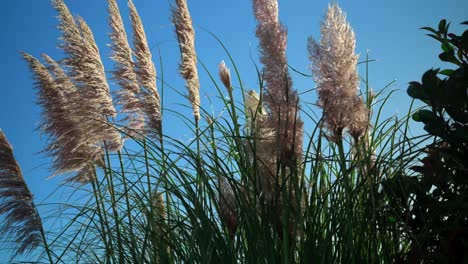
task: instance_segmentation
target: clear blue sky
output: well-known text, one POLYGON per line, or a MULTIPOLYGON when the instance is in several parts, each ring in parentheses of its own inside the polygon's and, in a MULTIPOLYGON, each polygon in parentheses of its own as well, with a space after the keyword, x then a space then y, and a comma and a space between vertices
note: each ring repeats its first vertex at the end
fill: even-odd
MULTIPOLYGON (((56 47, 59 35, 55 10, 51 6, 49 0, 15 0, 2 2, 0 13, 1 36, 0 47, 1 56, 0 73, 2 81, 0 88, 0 125, 14 147, 16 157, 22 167, 27 181, 36 198, 40 203, 62 180, 45 180, 50 175, 48 159, 39 153, 45 146, 44 139, 36 129, 41 111, 35 103, 36 97, 31 74, 16 51, 23 50, 37 57, 44 53, 60 60, 60 52, 56 47)), ((361 54, 361 61, 365 56, 366 50, 370 50, 370 57, 379 61, 371 64, 371 86, 377 90, 396 78, 395 88, 401 90, 387 107, 387 114, 402 113, 408 108, 409 100, 406 92, 407 82, 418 79, 427 68, 440 66, 437 56, 439 52, 438 44, 417 28, 424 26, 436 26, 440 19, 446 18, 453 23, 452 31, 461 32, 460 22, 467 20, 468 1, 458 0, 414 0, 410 1, 398 0, 386 1, 365 0, 361 1, 337 1, 345 11, 357 37, 357 52, 361 54)), ((217 77, 217 65, 220 60, 228 60, 220 46, 202 28, 209 30, 221 38, 237 62, 245 86, 254 89, 257 85, 257 79, 251 57, 257 62, 258 58, 254 19, 250 0, 224 1, 214 0, 188 0, 197 35, 196 44, 197 54, 217 77)), ((165 82, 185 93, 184 83, 176 72, 179 54, 174 32, 170 20, 170 0, 134 0, 144 24, 150 44, 153 48, 156 66, 160 75, 161 69, 157 53, 159 48, 163 61, 165 82)), ((280 19, 288 29, 289 38, 287 51, 290 65, 303 72, 308 72, 309 63, 306 50, 306 40, 309 35, 319 38, 319 22, 323 17, 329 1, 291 0, 279 0, 280 19)), ((108 58, 109 51, 106 45, 109 41, 106 9, 107 0, 65 0, 73 13, 82 16, 93 30, 106 66, 110 71, 112 63, 108 58)), ((207 97, 217 96, 212 84, 200 66, 202 104, 209 109, 207 97)), ((167 87, 163 106, 190 114, 190 110, 180 109, 177 104, 187 102, 167 87)), ((175 128, 179 124, 173 116, 165 115, 164 120, 165 130, 182 138, 190 138, 188 133, 175 128)), ((314 87, 312 79, 293 74, 294 86, 299 92, 308 90, 314 87)), ((129 25, 126 0, 118 0, 126 25, 129 25)), ((301 101, 316 102, 315 93, 306 93, 301 101)))

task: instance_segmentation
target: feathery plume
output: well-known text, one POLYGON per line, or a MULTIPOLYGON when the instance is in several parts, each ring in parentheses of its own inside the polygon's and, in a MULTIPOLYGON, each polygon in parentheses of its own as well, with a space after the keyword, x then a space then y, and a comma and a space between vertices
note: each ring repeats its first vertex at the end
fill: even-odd
POLYGON ((219 76, 219 77, 225 87, 228 91, 228 92, 232 92, 231 80, 230 71, 228 67, 226 65, 224 61, 221 61, 218 66, 219 72, 218 70, 219 76))
MULTIPOLYGON (((48 124, 52 126, 50 130, 42 130, 50 135, 55 135, 46 149, 50 156, 54 157, 53 167, 56 174, 69 173, 73 174, 67 181, 83 183, 87 183, 94 178, 94 169, 93 164, 98 164, 103 153, 99 143, 103 141, 102 134, 119 136, 114 129, 105 123, 101 122, 95 122, 89 118, 94 115, 93 108, 88 109, 86 103, 82 102, 82 96, 72 80, 67 75, 59 63, 55 61, 44 53, 42 56, 48 65, 48 68, 54 78, 54 82, 50 89, 52 89, 64 95, 55 102, 56 109, 48 107, 43 103, 44 113, 43 117, 54 117, 52 118, 43 120, 43 124, 48 124)), ((44 87, 38 86, 40 97, 40 102, 46 103, 55 101, 53 96, 42 96, 44 87)), ((119 142, 121 137, 119 137, 111 141, 119 142)))
POLYGON ((227 180, 223 178, 224 179, 219 179, 219 199, 220 215, 224 221, 228 229, 231 236, 233 236, 237 229, 238 224, 238 220, 236 200, 234 191, 231 185, 227 180))
POLYGON ((94 96, 97 98, 100 105, 102 114, 111 117, 116 117, 116 112, 110 95, 109 86, 106 77, 104 67, 100 55, 99 50, 95 42, 93 34, 86 22, 79 16, 77 20, 79 29, 80 29, 83 41, 83 51, 87 54, 84 58, 81 65, 76 65, 81 68, 83 74, 81 75, 87 79, 74 78, 76 82, 81 82, 86 85, 88 89, 94 91, 94 96))
POLYGON ((155 215, 158 219, 160 221, 164 221, 166 218, 166 214, 164 202, 163 194, 159 192, 156 192, 152 197, 151 205, 154 211, 155 215))
POLYGON ((354 99, 353 104, 353 110, 352 117, 351 121, 349 125, 349 133, 357 142, 364 135, 370 126, 369 119, 369 111, 366 107, 364 102, 361 96, 359 96, 354 99))
MULTIPOLYGON (((165 256, 169 256, 171 254, 169 245, 166 241, 167 232, 168 227, 166 221, 167 216, 166 213, 166 209, 164 203, 163 193, 154 191, 151 198, 151 202, 150 206, 151 208, 151 212, 149 212, 153 219, 151 221, 152 232, 154 232, 154 236, 158 238, 156 245, 157 250, 164 254, 168 254, 165 256)), ((167 260, 167 258, 163 258, 155 262, 159 263, 164 262, 163 259, 167 260)))
MULTIPOLYGON (((262 98, 268 112, 265 121, 261 122, 259 132, 255 137, 257 148, 255 155, 257 162, 257 182, 268 206, 272 208, 280 218, 282 209, 280 205, 288 203, 291 211, 289 225, 294 222, 296 206, 296 194, 291 180, 301 178, 291 176, 300 171, 302 155, 303 133, 303 123, 299 114, 300 110, 298 92, 293 88, 292 80, 289 74, 286 55, 287 37, 287 30, 280 22, 278 16, 278 0, 253 0, 254 13, 257 20, 256 36, 259 40, 260 62, 264 65, 262 75, 265 87, 262 98), (288 194, 288 200, 283 200, 278 190, 282 190, 288 194), (285 179, 282 175, 286 175, 290 180, 285 179)), ((286 224, 279 218, 278 223, 286 224)), ((280 237, 283 232, 279 230, 280 237)), ((294 234, 290 233, 291 239, 294 234)))
POLYGON ((275 185, 276 175, 275 136, 275 132, 271 127, 267 126, 267 113, 260 101, 259 94, 252 90, 250 90, 245 96, 246 123, 246 133, 252 137, 254 142, 250 143, 247 143, 246 147, 249 155, 256 160, 257 172, 256 186, 266 198, 266 200, 271 201, 273 200, 273 192, 275 185))
POLYGON ((2 130, 0 130, 0 216, 6 216, 0 227, 0 236, 14 240, 16 244, 15 256, 31 253, 36 248, 45 242, 42 235, 44 232, 41 220, 33 201, 33 196, 28 187, 24 179, 20 168, 13 154, 13 149, 2 130))
POLYGON ((350 25, 346 20, 346 16, 337 3, 329 6, 325 19, 322 23, 321 28, 321 39, 320 43, 316 42, 313 38, 309 37, 308 44, 309 59, 312 61, 312 70, 317 87, 319 99, 318 104, 323 110, 323 120, 332 140, 340 140, 343 134, 344 129, 350 128, 354 136, 361 136, 368 126, 367 115, 367 111, 361 99, 357 98, 357 94, 359 87, 359 79, 357 71, 357 65, 358 55, 355 54, 355 35, 350 25))
POLYGON ((245 97, 245 102, 247 114, 247 118, 249 119, 262 118, 266 116, 266 111, 262 105, 260 105, 260 99, 259 95, 256 91, 252 90, 250 90, 245 97))
POLYGON ((132 23, 133 35, 134 53, 136 58, 136 62, 135 64, 137 76, 140 86, 144 88, 143 93, 142 108, 146 115, 147 123, 147 131, 148 133, 157 137, 161 136, 162 122, 160 96, 157 89, 156 78, 156 69, 152 60, 152 55, 148 45, 146 36, 141 19, 133 2, 129 0, 128 3, 130 10, 130 14, 132 23))
POLYGON ((279 13, 278 2, 275 0, 254 0, 253 4, 254 6, 254 13, 256 18, 258 22, 262 24, 266 24, 270 23, 275 24, 279 23, 279 13))
POLYGON ((111 117, 115 117, 115 110, 112 104, 112 100, 109 93, 109 87, 106 79, 105 72, 94 37, 90 29, 83 19, 78 18, 76 22, 63 0, 53 0, 53 5, 59 14, 59 28, 62 33, 61 39, 62 43, 58 46, 64 50, 68 57, 64 60, 66 65, 70 70, 69 75, 79 84, 80 88, 90 90, 94 93, 93 96, 99 99, 100 112, 111 117))
POLYGON ((92 113, 82 110, 87 105, 81 101, 77 90, 73 82, 65 73, 59 64, 47 55, 42 55, 48 64, 47 68, 32 56, 26 53, 22 53, 23 58, 27 63, 33 74, 38 92, 38 101, 43 109, 42 119, 40 127, 42 131, 49 135, 49 143, 45 150, 48 155, 54 158, 52 166, 56 174, 69 173, 75 173, 67 181, 71 181, 85 183, 92 179, 93 175, 92 163, 98 162, 102 154, 102 150, 97 143, 100 139, 100 129, 105 133, 111 128, 107 125, 98 123, 94 126, 89 125, 89 117, 92 113), (92 130, 84 129, 91 126, 92 130))
POLYGON ((42 58, 45 60, 48 65, 47 69, 51 72, 54 79, 55 85, 56 85, 61 88, 59 89, 58 89, 63 96, 62 100, 66 100, 67 98, 66 97, 73 93, 77 92, 77 90, 75 85, 61 66, 61 65, 46 54, 41 54, 42 58))
POLYGON ((299 116, 300 111, 298 93, 292 88, 292 80, 289 74, 286 55, 287 32, 278 19, 278 0, 253 0, 253 8, 257 23, 256 34, 259 40, 260 61, 263 65, 263 71, 262 75, 265 87, 262 98, 267 111, 266 117, 259 120, 259 128, 255 135, 256 147, 255 157, 257 161, 257 182, 264 197, 269 206, 273 205, 279 194, 274 191, 281 189, 281 183, 290 184, 279 176, 283 174, 276 169, 280 168, 288 176, 298 169, 302 155, 303 123, 299 116))
POLYGON ((96 133, 93 137, 102 139, 102 142, 106 142, 107 146, 110 151, 115 151, 121 148, 122 144, 119 133, 108 124, 107 117, 115 117, 116 112, 113 106, 108 84, 106 79, 105 72, 100 56, 99 51, 90 28, 82 18, 74 19, 69 10, 62 0, 53 0, 53 4, 59 15, 59 28, 62 32, 60 48, 64 50, 67 56, 64 61, 65 65, 69 69, 68 75, 73 81, 77 87, 79 96, 75 96, 76 104, 82 105, 77 110, 75 114, 82 117, 86 117, 88 121, 81 125, 87 126, 85 130, 96 133), (107 129, 100 129, 108 125, 107 129))
POLYGON ((179 72, 186 81, 186 86, 189 93, 189 99, 192 105, 194 116, 197 121, 200 119, 200 109, 199 111, 200 104, 199 87, 200 87, 198 74, 196 65, 197 61, 194 41, 195 35, 190 14, 188 9, 186 0, 176 0, 177 7, 172 7, 172 20, 175 25, 176 33, 178 39, 181 55, 181 62, 179 68, 179 72))
POLYGON ((138 137, 144 130, 144 124, 145 120, 142 113, 141 109, 144 108, 139 96, 141 91, 138 83, 137 76, 134 70, 134 63, 132 57, 132 51, 128 42, 127 36, 116 0, 108 0, 109 5, 108 9, 109 17, 109 22, 111 29, 110 38, 112 42, 110 46, 112 52, 111 59, 115 62, 113 71, 111 72, 114 79, 121 88, 116 94, 116 103, 121 105, 121 112, 127 115, 122 121, 127 122, 127 126, 126 133, 134 137, 138 137))
POLYGON ((299 99, 297 93, 292 87, 292 81, 288 71, 286 55, 287 32, 278 19, 278 5, 277 0, 254 0, 253 5, 255 16, 257 20, 257 25, 256 34, 259 40, 259 46, 261 54, 260 61, 264 65, 263 72, 263 76, 266 88, 263 96, 265 104, 269 111, 268 126, 272 128, 275 132, 275 145, 278 147, 272 155, 273 159, 279 159, 283 164, 290 163, 293 159, 298 160, 302 155, 302 143, 303 123, 299 116, 299 99))
POLYGON ((249 90, 245 96, 246 125, 245 125, 247 133, 254 135, 257 137, 269 137, 273 138, 275 133, 270 130, 271 133, 266 134, 265 132, 268 128, 260 126, 265 123, 266 114, 267 114, 265 109, 261 103, 260 100, 259 94, 253 90, 249 90))

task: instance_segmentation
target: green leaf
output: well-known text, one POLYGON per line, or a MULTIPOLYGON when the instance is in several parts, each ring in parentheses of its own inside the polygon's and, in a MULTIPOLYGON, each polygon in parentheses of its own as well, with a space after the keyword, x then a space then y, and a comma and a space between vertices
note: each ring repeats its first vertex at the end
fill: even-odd
POLYGON ((430 27, 421 27, 420 29, 424 30, 429 31, 437 35, 439 34, 436 30, 430 27))
POLYGON ((464 25, 468 25, 468 21, 465 21, 460 24, 464 25))
POLYGON ((461 65, 461 64, 456 58, 453 51, 448 51, 450 52, 444 52, 439 55, 440 60, 447 62, 449 62, 457 65, 461 65))
POLYGON ((418 82, 410 82, 408 87, 407 92, 410 97, 424 101, 428 99, 428 95, 425 92, 422 86, 423 85, 418 82))
POLYGON ((436 35, 432 34, 426 34, 426 35, 435 39, 440 42, 443 42, 443 39, 440 37, 436 35))
POLYGON ((439 23, 438 29, 439 27, 439 32, 443 32, 447 31, 444 29, 446 29, 447 21, 444 19, 442 19, 439 23))
POLYGON ((424 86, 429 85, 434 85, 437 80, 438 80, 437 75, 439 71, 439 69, 430 69, 423 74, 422 79, 422 85, 424 86))
POLYGON ((441 48, 444 52, 448 52, 453 50, 453 47, 447 42, 445 42, 441 44, 441 48))
POLYGON ((461 37, 461 43, 462 49, 465 49, 463 50, 468 51, 468 30, 464 32, 461 37))
POLYGON ((434 99, 434 98, 437 93, 439 89, 440 84, 440 80, 437 76, 439 69, 430 69, 423 74, 422 79, 422 84, 424 92, 431 98, 434 99))
POLYGON ((437 119, 437 116, 430 110, 422 109, 424 110, 420 110, 414 113, 412 117, 414 121, 426 123, 437 119))
POLYGON ((446 76, 449 76, 455 71, 451 69, 445 69, 439 72, 439 73, 446 76))

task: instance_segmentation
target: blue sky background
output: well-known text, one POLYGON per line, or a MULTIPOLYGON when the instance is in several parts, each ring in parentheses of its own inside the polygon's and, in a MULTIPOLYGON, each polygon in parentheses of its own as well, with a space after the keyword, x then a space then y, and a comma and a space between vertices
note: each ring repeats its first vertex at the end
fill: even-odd
MULTIPOLYGON (((1 36, 0 51, 3 62, 0 66, 0 127, 5 133, 14 147, 16 157, 22 167, 26 180, 39 203, 61 183, 61 178, 46 180, 49 175, 49 159, 39 153, 45 146, 44 138, 36 129, 40 116, 40 110, 35 103, 36 97, 30 72, 16 51, 23 50, 37 57, 42 53, 46 53, 56 59, 61 59, 61 53, 56 47, 59 35, 55 10, 51 6, 49 0, 17 0, 2 2, 0 13, 1 36)), ((462 28, 459 24, 467 19, 468 1, 456 0, 437 1, 433 0, 389 1, 364 0, 360 1, 338 1, 355 31, 357 39, 357 53, 361 53, 361 61, 365 58, 366 51, 370 50, 370 58, 378 60, 370 65, 370 84, 377 91, 393 80, 397 80, 393 88, 400 90, 386 107, 386 114, 405 113, 410 101, 406 94, 407 82, 420 79, 423 72, 432 67, 441 67, 438 59, 439 45, 418 28, 425 26, 436 27, 440 19, 445 18, 452 22, 452 32, 461 32, 462 28)), ((258 62, 257 41, 255 34, 255 22, 252 12, 251 0, 224 1, 214 0, 187 0, 196 32, 196 47, 198 55, 213 75, 217 76, 217 64, 224 59, 232 67, 219 44, 203 29, 207 29, 220 37, 236 61, 245 87, 255 89, 258 85, 253 62, 258 62)), ((168 84, 165 88, 164 107, 190 115, 192 110, 180 108, 179 103, 188 103, 168 86, 185 93, 184 83, 177 73, 179 51, 170 18, 170 0, 134 0, 144 24, 159 75, 161 75, 160 61, 157 54, 161 54, 165 80, 168 84)), ((307 37, 320 38, 320 21, 324 16, 329 1, 279 0, 280 19, 288 29, 288 56, 290 65, 300 71, 309 73, 309 62, 306 49, 307 37)), ((93 30, 107 70, 112 70, 112 63, 109 59, 107 13, 107 0, 65 0, 72 13, 81 15, 93 30)), ((185 140, 191 137, 190 133, 180 128, 180 122, 172 115, 164 115, 165 132, 185 140)), ((213 99, 218 94, 200 66, 202 105, 209 110, 208 96, 213 99)), ((292 73, 295 88, 301 93, 315 87, 312 79, 292 73)), ((127 27, 129 26, 128 11, 125 0, 117 0, 127 27)), ((317 100, 314 91, 302 95, 301 101, 312 103, 317 100)), ((238 81, 234 81, 234 86, 239 87, 238 81)), ((364 68, 360 67, 360 73, 364 73, 364 68)))

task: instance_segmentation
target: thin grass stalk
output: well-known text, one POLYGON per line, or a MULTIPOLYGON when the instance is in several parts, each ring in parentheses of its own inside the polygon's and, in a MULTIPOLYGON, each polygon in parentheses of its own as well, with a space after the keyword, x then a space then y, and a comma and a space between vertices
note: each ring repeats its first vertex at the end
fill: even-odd
MULTIPOLYGON (((104 157, 106 160, 107 165, 103 165, 105 166, 104 168, 105 178, 107 182, 108 188, 110 194, 112 211, 116 227, 117 237, 118 250, 119 260, 120 263, 124 263, 124 260, 122 238, 120 227, 120 221, 117 208, 117 203, 115 195, 115 190, 113 178, 112 173, 110 156, 108 151, 105 151, 105 155, 104 157)), ((107 149, 106 145, 104 149, 107 149)))
MULTIPOLYGON (((216 88, 223 102, 234 125, 234 128, 230 129, 229 137, 234 139, 235 142, 234 147, 239 155, 239 159, 240 161, 236 164, 241 167, 238 169, 244 169, 249 166, 247 166, 247 161, 245 153, 248 151, 245 148, 245 144, 243 144, 241 140, 242 136, 240 130, 240 126, 238 121, 238 117, 234 99, 232 91, 234 90, 229 80, 229 84, 225 84, 225 81, 222 81, 224 85, 228 92, 229 100, 226 100, 223 94, 219 88, 218 85, 206 66, 200 59, 199 61, 212 81, 216 88)), ((245 179, 244 174, 241 174, 242 179, 241 180, 245 183, 247 179, 245 179)), ((226 51, 229 55, 227 49, 226 51)), ((229 76, 230 79, 230 73, 229 76)))
MULTIPOLYGON (((144 162, 145 160, 145 172, 147 184, 147 186, 149 201, 153 201, 153 190, 151 182, 150 169, 149 163, 148 150, 149 146, 147 144, 147 139, 146 136, 143 140, 144 162)), ((145 233, 145 237, 143 246, 142 251, 142 253, 144 253, 148 244, 149 239, 148 236, 151 232, 150 233, 150 229, 148 226, 147 231, 149 233, 145 233)), ((153 221, 153 219, 148 219, 148 222, 153 221)), ((162 139, 162 134, 160 139, 161 141, 162 139)))
MULTIPOLYGON (((281 182, 281 187, 282 203, 282 213, 281 217, 282 221, 282 263, 284 264, 288 264, 290 259, 289 256, 289 248, 290 244, 289 239, 289 219, 290 203, 285 201, 289 201, 287 193, 288 188, 286 186, 286 182, 281 182)), ((281 169, 282 177, 283 181, 285 181, 286 177, 286 166, 282 165, 281 164, 281 169)))
POLYGON ((201 156, 200 139, 200 135, 199 120, 196 116, 195 119, 195 126, 196 146, 196 176, 199 187, 198 192, 199 198, 204 201, 205 199, 203 192, 204 188, 203 187, 203 182, 201 170, 201 156))
MULTIPOLYGON (((166 208, 167 213, 166 216, 166 221, 169 225, 171 222, 172 209, 171 200, 172 200, 170 194, 167 190, 167 186, 169 186, 168 175, 167 171, 168 170, 164 169, 163 175, 164 183, 166 190, 165 194, 166 208)), ((164 70, 162 57, 159 51, 158 54, 159 54, 160 68, 161 91, 161 116, 163 116, 164 106, 164 83, 165 85, 164 78, 164 70)), ((160 136, 159 141, 161 150, 163 165, 162 163, 162 168, 167 168, 168 167, 164 141, 163 134, 163 128, 161 125, 160 136)), ((172 251, 169 251, 169 262, 174 263, 172 251)))
POLYGON ((118 157, 122 175, 122 181, 124 188, 124 194, 126 203, 127 215, 127 216, 129 220, 129 230, 132 247, 130 249, 134 263, 137 263, 136 254, 135 250, 137 246, 136 244, 135 235, 133 231, 133 217, 131 213, 131 205, 129 197, 129 189, 127 183, 125 170, 121 153, 122 152, 118 151, 118 157))
MULTIPOLYGON (((47 256, 50 263, 53 264, 54 262, 51 254, 51 250, 47 241, 47 239, 43 227, 41 227, 39 231, 40 231, 43 242, 44 240, 44 245, 47 256)), ((35 210, 38 215, 39 213, 36 208, 35 210)))
MULTIPOLYGON (((110 229, 108 225, 108 221, 106 221, 106 217, 102 214, 101 206, 100 191, 98 191, 99 186, 96 186, 97 179, 97 175, 95 173, 95 179, 91 181, 93 193, 93 195, 96 201, 97 212, 103 235, 103 241, 106 251, 107 256, 112 256, 112 258, 114 257, 113 250, 113 245, 111 237, 109 237, 109 241, 107 241, 107 234, 110 234, 110 229)), ((108 258, 108 263, 110 263, 109 260, 108 258)), ((114 262, 116 261, 114 258, 114 262)))
MULTIPOLYGON (((232 120, 234 124, 234 128, 236 147, 240 147, 244 145, 240 142, 241 135, 240 132, 240 127, 238 123, 238 116, 236 111, 235 102, 233 94, 233 88, 229 80, 229 84, 225 84, 226 87, 228 92, 229 98, 229 102, 231 110, 231 112, 230 110, 232 120)), ((239 153, 243 153, 241 149, 237 149, 239 153)))
POLYGON ((95 177, 93 181, 91 181, 93 189, 93 193, 95 197, 96 201, 96 206, 98 210, 99 218, 99 222, 106 225, 105 229, 101 224, 101 227, 105 235, 106 234, 106 230, 109 237, 109 243, 106 242, 106 236, 104 239, 104 244, 109 244, 105 246, 108 256, 107 254, 107 259, 113 259, 114 263, 117 261, 114 254, 115 250, 112 236, 112 232, 109 224, 109 220, 107 217, 103 196, 101 191, 101 187, 98 180, 96 171, 94 168, 95 177))

